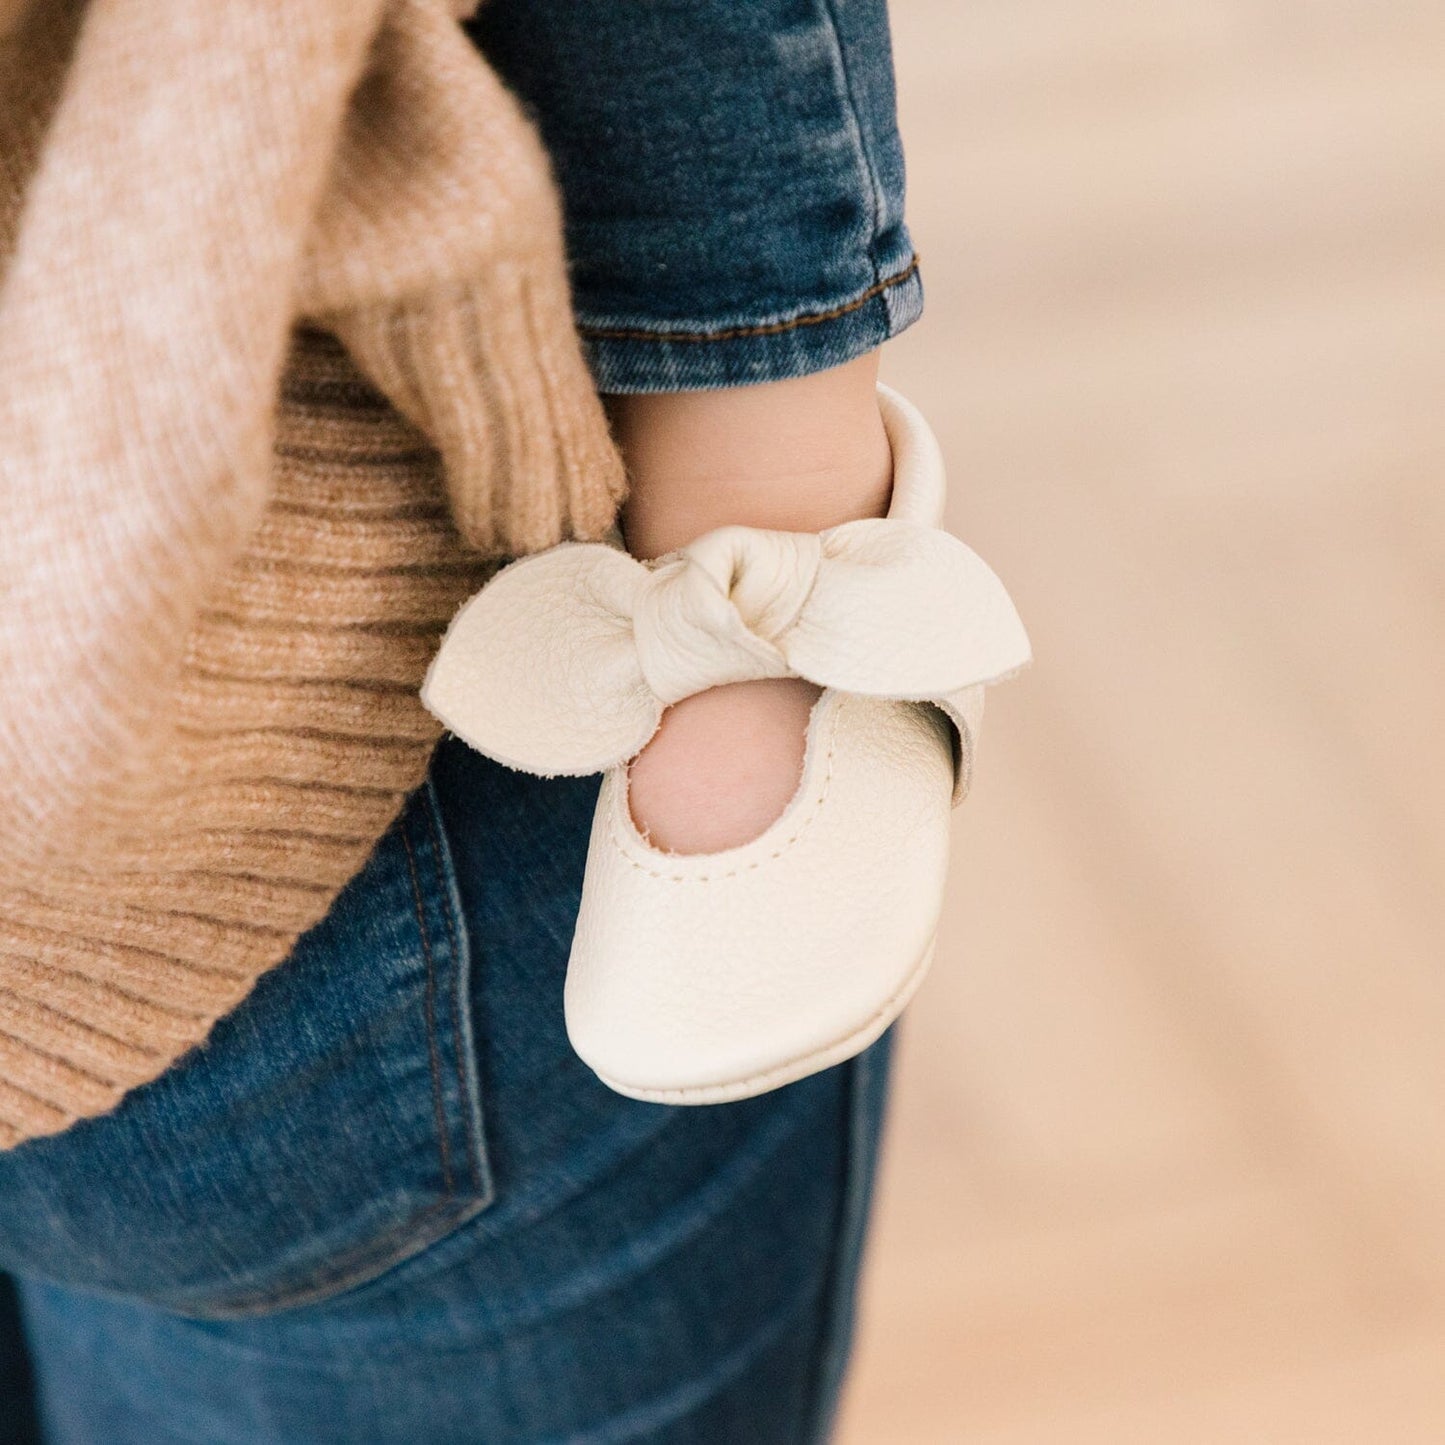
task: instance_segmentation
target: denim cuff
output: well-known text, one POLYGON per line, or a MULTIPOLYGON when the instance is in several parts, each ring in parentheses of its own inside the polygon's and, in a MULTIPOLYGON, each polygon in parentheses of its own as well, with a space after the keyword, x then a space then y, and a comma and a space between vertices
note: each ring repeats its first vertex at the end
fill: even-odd
POLYGON ((719 327, 715 322, 664 327, 579 315, 579 328, 598 389, 605 393, 638 393, 727 388, 796 377, 840 365, 874 349, 912 324, 922 314, 923 292, 917 257, 911 254, 903 268, 834 304, 745 320, 719 327))
POLYGON ((788 378, 833 367, 871 350, 909 325, 921 312, 922 288, 904 217, 905 189, 885 0, 652 0, 583 4, 575 0, 488 0, 469 24, 470 33, 537 122, 552 159, 564 200, 574 308, 597 383, 604 392, 663 392, 728 387, 788 378))

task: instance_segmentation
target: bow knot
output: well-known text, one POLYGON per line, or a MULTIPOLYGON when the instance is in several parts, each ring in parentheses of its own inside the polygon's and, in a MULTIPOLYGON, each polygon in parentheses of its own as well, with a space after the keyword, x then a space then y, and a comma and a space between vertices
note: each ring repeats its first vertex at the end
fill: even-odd
POLYGON ((797 620, 815 582, 824 553, 819 534, 761 530, 729 525, 709 533, 651 571, 636 600, 632 620, 638 663, 649 688, 664 706, 721 683, 790 675, 788 660, 780 641, 797 620))
POLYGON ((1015 671, 1029 659, 1028 640, 1003 585, 982 560, 952 534, 915 522, 886 517, 849 522, 817 534, 723 526, 648 564, 604 543, 564 543, 504 567, 455 617, 426 677, 421 699, 446 726, 480 751, 510 766, 545 776, 598 772, 635 756, 655 731, 664 708, 690 694, 729 682, 798 675, 822 686, 878 697, 939 703, 961 728, 975 709, 962 695, 1015 671))

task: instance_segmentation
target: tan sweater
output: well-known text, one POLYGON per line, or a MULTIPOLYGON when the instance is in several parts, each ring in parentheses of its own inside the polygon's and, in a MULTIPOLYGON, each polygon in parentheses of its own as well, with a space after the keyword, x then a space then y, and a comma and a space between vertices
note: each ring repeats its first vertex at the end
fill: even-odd
POLYGON ((0 1148, 105 1110, 197 1043, 327 909, 422 777, 437 732, 416 691, 446 622, 503 556, 609 530, 624 480, 573 332, 555 191, 537 138, 461 32, 449 0, 204 0, 0 0, 0 843, 0 1148))

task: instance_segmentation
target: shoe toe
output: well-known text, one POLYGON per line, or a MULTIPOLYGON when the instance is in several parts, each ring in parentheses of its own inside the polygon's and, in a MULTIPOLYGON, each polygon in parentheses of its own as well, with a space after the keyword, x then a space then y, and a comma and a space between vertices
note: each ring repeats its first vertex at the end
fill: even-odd
POLYGON ((800 788, 784 814, 761 837, 741 847, 710 855, 665 855, 642 841, 627 811, 625 770, 608 773, 599 799, 566 988, 566 1019, 577 1053, 614 1089, 637 1097, 676 1103, 720 1102, 766 1091, 837 1062, 864 1048, 897 1016, 921 979, 931 954, 947 863, 953 761, 947 726, 934 708, 827 692, 815 710, 800 788))

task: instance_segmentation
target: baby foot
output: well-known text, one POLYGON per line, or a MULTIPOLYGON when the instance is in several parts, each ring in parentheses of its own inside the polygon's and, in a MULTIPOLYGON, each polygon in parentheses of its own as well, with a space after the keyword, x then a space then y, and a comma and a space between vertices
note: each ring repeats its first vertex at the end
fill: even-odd
MULTIPOLYGON (((754 385, 669 393, 616 395, 607 399, 615 436, 627 463, 631 490, 622 518, 628 550, 647 560, 675 550, 716 527, 729 524, 812 533, 858 518, 886 515, 892 488, 892 452, 878 400, 876 351, 822 372, 754 385)), ((634 822, 654 846, 678 853, 712 853, 754 840, 783 812, 800 783, 808 717, 821 689, 798 678, 775 678, 722 686, 685 697, 667 710, 657 733, 630 765, 628 790, 634 822)))
POLYGON ((760 835, 784 810, 801 780, 808 717, 822 689, 800 678, 777 678, 728 684, 685 697, 665 711, 658 731, 629 767, 629 801, 634 823, 654 847, 679 854, 716 852, 746 843, 760 835))

